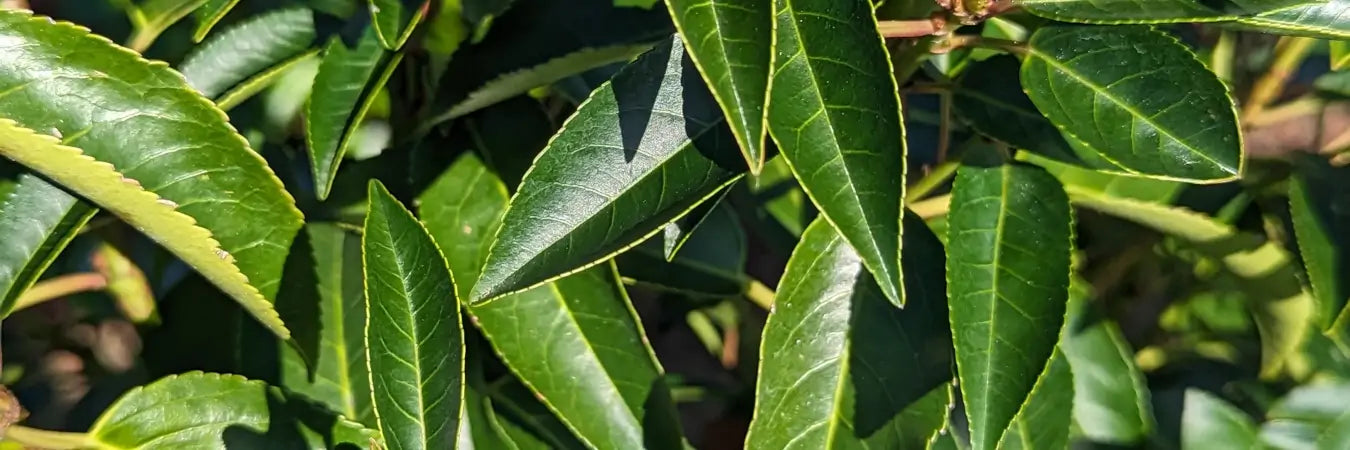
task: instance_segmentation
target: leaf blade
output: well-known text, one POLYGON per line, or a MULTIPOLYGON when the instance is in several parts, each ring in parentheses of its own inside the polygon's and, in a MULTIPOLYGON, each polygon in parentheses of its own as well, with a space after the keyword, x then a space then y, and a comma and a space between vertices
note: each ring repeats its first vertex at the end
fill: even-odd
POLYGON ((1268 32, 1320 38, 1325 39, 1350 39, 1350 22, 1343 19, 1344 11, 1350 8, 1350 0, 1325 0, 1291 8, 1280 9, 1251 17, 1240 18, 1237 22, 1268 32))
POLYGON ((1307 3, 1307 0, 1232 0, 1220 2, 1209 2, 1198 0, 1116 0, 1100 1, 1078 0, 1021 0, 1020 4, 1028 11, 1035 15, 1066 22, 1107 24, 1145 23, 1203 22, 1227 21, 1307 3))
POLYGON ((198 22, 197 28, 194 30, 193 39, 194 42, 201 42, 209 33, 214 26, 231 10, 238 4, 239 0, 205 0, 207 1, 194 12, 198 22))
POLYGON ((324 51, 309 99, 305 106, 306 135, 316 193, 320 200, 326 199, 332 190, 339 166, 345 156, 350 140, 373 103, 377 94, 392 74, 402 57, 402 53, 390 53, 383 48, 374 27, 367 27, 353 48, 349 48, 340 37, 334 37, 324 51))
POLYGON ((1315 316, 1318 326, 1324 331, 1331 331, 1338 315, 1347 308, 1347 300, 1350 296, 1350 284, 1346 280, 1350 270, 1347 258, 1350 254, 1350 243, 1343 240, 1350 231, 1350 212, 1345 209, 1350 199, 1350 183, 1344 178, 1350 175, 1350 170, 1332 166, 1327 160, 1316 156, 1294 155, 1296 171, 1289 184, 1290 212, 1296 242, 1304 264, 1305 273, 1317 310, 1315 316))
POLYGON ((423 17, 428 6, 428 2, 424 0, 368 0, 372 18, 371 22, 383 47, 389 50, 400 50, 423 17))
POLYGON ((306 8, 288 8, 259 15, 220 33, 207 42, 199 46, 180 64, 179 69, 192 87, 208 98, 217 99, 241 82, 283 62, 300 55, 310 48, 317 36, 312 11, 306 8))
POLYGON ((0 307, 0 319, 8 315, 20 295, 38 279, 61 251, 97 211, 95 207, 78 199, 44 180, 31 174, 21 174, 12 190, 0 204, 0 231, 6 238, 6 245, 0 247, 0 307))

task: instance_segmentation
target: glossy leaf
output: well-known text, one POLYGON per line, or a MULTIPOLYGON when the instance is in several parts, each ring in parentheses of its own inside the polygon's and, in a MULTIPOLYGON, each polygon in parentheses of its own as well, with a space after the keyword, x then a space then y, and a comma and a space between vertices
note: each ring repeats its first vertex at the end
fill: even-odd
MULTIPOLYGON (((20 174, 9 193, 0 200, 0 235, 5 236, 5 245, 0 246, 0 318, 8 315, 17 300, 43 273, 69 241, 74 237, 97 210, 91 205, 81 201, 39 177, 31 174, 20 174)), ((12 164, 8 161, 0 161, 0 167, 12 164)))
POLYGON ((826 221, 817 220, 806 230, 786 269, 765 328, 754 418, 747 439, 747 448, 869 448, 921 449, 945 422, 948 395, 942 394, 930 399, 925 396, 950 381, 950 332, 947 328, 944 281, 939 262, 944 258, 942 245, 917 216, 909 216, 907 239, 906 292, 909 302, 903 310, 894 307, 880 291, 855 252, 826 221))
POLYGON ((164 31, 204 4, 207 0, 145 0, 140 2, 129 11, 129 17, 135 30, 129 46, 142 49, 147 47, 164 31))
POLYGON ((500 227, 502 214, 508 202, 507 188, 498 177, 485 166, 479 158, 469 152, 460 157, 425 190, 418 202, 418 212, 445 257, 450 271, 456 281, 455 292, 458 298, 468 300, 473 280, 477 279, 487 256, 492 237, 500 227))
POLYGON ((0 49, 13 57, 0 59, 0 88, 11 93, 0 99, 0 116, 18 120, 17 126, 62 137, 63 146, 57 147, 55 138, 24 133, 12 123, 3 127, 10 143, 29 142, 37 147, 11 146, 5 150, 33 152, 24 165, 41 163, 48 167, 39 172, 113 211, 212 279, 283 337, 288 333, 276 319, 268 300, 275 294, 287 249, 302 221, 294 203, 262 160, 227 123, 223 114, 191 89, 179 74, 114 46, 80 28, 9 10, 0 12, 0 49), (74 59, 66 58, 72 50, 100 56, 74 59), (208 235, 219 242, 219 253, 201 237, 208 235), (160 222, 160 215, 179 217, 160 222), (110 110, 109 104, 124 105, 110 110))
POLYGON ((692 59, 722 107, 751 172, 757 174, 765 162, 765 106, 772 52, 773 0, 671 0, 666 2, 670 13, 692 59))
POLYGON ((214 99, 220 99, 229 91, 249 79, 256 79, 287 65, 286 63, 306 53, 311 47, 316 37, 313 12, 305 8, 287 8, 259 15, 220 33, 194 50, 179 67, 189 84, 204 96, 214 99))
POLYGON ((1350 169, 1332 166, 1325 158, 1307 155, 1293 155, 1297 170, 1289 185, 1290 213, 1299 251, 1316 306, 1316 318, 1319 328, 1326 330, 1331 327, 1350 297, 1350 169))
POLYGON ((401 58, 402 53, 390 53, 383 48, 373 27, 368 27, 352 48, 339 37, 334 37, 324 51, 314 82, 310 98, 306 105, 306 135, 317 197, 321 200, 326 199, 332 188, 338 169, 353 135, 401 58))
POLYGON ((224 16, 238 4, 239 0, 205 0, 205 3, 200 6, 194 13, 197 19, 198 23, 193 35, 193 42, 201 42, 208 34, 211 30, 224 16))
POLYGON ((1217 182, 1233 179, 1242 171, 1243 155, 1234 107, 1224 84, 1173 37, 1147 27, 1077 27, 1056 26, 1039 29, 1029 41, 1021 75, 1022 85, 1039 110, 1068 136, 1125 171, 1157 177, 1199 182, 1217 182))
POLYGON ((737 179, 745 169, 718 107, 697 77, 677 38, 671 40, 636 60, 598 90, 572 116, 526 174, 494 240, 487 262, 470 298, 477 302, 526 289, 598 263, 664 229, 662 228, 737 179))
POLYGON ((655 237, 615 257, 622 277, 625 282, 692 296, 722 298, 738 296, 745 292, 748 280, 744 273, 747 254, 747 239, 733 210, 727 206, 715 207, 687 244, 685 249, 672 260, 667 261, 662 255, 661 237, 655 237))
POLYGON ((1307 0, 1226 0, 1216 1, 1194 0, 1020 0, 1016 3, 1033 14, 1061 21, 1072 22, 1113 24, 1132 23, 1209 22, 1236 19, 1307 3, 1307 0))
POLYGON ((1239 18, 1238 22, 1250 26, 1262 31, 1327 39, 1350 39, 1350 7, 1350 0, 1321 0, 1290 8, 1281 9, 1250 17, 1239 18))
POLYGON ((304 448, 350 446, 369 449, 375 433, 296 398, 287 397, 279 390, 239 376, 194 372, 168 377, 125 393, 104 412, 88 432, 88 446, 99 448, 304 448))
POLYGON ((1064 353, 1057 348, 1036 385, 1000 441, 998 448, 1009 450, 1061 449, 1068 447, 1070 426, 1075 400, 1075 375, 1064 353))
POLYGON ((973 63, 965 72, 953 94, 953 105, 963 119, 979 132, 1017 148, 1022 149, 1060 161, 1073 162, 1079 161, 1072 147, 1056 127, 1038 111, 1018 81, 1019 63, 1015 57, 1004 55, 973 63))
POLYGON ((453 448, 457 439, 464 387, 464 336, 453 284, 445 261, 431 237, 414 216, 393 198, 378 181, 372 180, 369 193, 370 209, 365 222, 362 246, 366 288, 366 359, 370 372, 375 414, 382 434, 392 448, 453 448))
POLYGON ((1185 394, 1185 403, 1181 420, 1181 442, 1183 450, 1219 448, 1246 449, 1259 447, 1259 440, 1256 427, 1247 414, 1224 401, 1200 390, 1188 389, 1185 394))
POLYGON ((947 271, 950 312, 960 384, 971 425, 971 441, 974 449, 993 449, 1034 386, 1052 352, 1064 320, 1068 288, 1072 229, 1068 199, 1057 180, 1041 168, 1017 164, 974 166, 970 154, 956 176, 948 219, 948 250, 947 271))
POLYGON ((368 0, 372 18, 371 22, 382 45, 388 50, 398 50, 402 47, 425 14, 428 0, 368 0))
POLYGON ((778 0, 774 63, 768 110, 768 129, 799 181, 825 217, 857 251, 887 297, 896 305, 904 305, 900 268, 901 200, 904 196, 905 148, 897 88, 885 47, 877 29, 869 0, 778 0), (847 78, 848 83, 833 82, 847 78))
POLYGON ((1129 445, 1142 444, 1153 430, 1152 401, 1144 376, 1136 365, 1134 352, 1125 339, 1118 324, 1101 314, 1088 297, 1091 293, 1085 281, 1075 280, 1071 283, 1070 318, 1060 345, 1073 372, 1072 404, 1073 418, 1084 435, 1095 442, 1129 445))

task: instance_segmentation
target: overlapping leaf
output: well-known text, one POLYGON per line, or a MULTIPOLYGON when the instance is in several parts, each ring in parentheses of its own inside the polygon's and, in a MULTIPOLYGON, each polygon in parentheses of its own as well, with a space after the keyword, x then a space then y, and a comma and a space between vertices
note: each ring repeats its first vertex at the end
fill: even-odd
POLYGON ((370 209, 365 222, 362 246, 366 288, 366 360, 370 370, 374 409, 381 433, 392 448, 453 448, 457 439, 464 390, 464 336, 453 284, 445 261, 431 237, 414 216, 393 198, 378 181, 372 181, 370 187, 370 209))
POLYGON ((1061 21, 1089 23, 1107 23, 1111 24, 1130 23, 1211 22, 1242 18, 1307 3, 1309 0, 1224 0, 1216 1, 1194 0, 1017 0, 1017 4, 1033 14, 1061 21))
POLYGON ((663 257, 661 238, 655 237, 615 257, 624 281, 698 297, 728 298, 740 295, 746 291, 748 279, 743 273, 747 254, 747 239, 730 207, 720 206, 710 211, 706 220, 691 237, 684 250, 669 261, 663 257))
POLYGON ((666 3, 691 57, 720 103, 752 173, 758 173, 765 161, 765 106, 772 52, 773 12, 774 0, 671 0, 666 3))
POLYGON ((1262 31, 1329 39, 1350 39, 1350 11, 1350 0, 1323 0, 1311 2, 1297 7, 1280 9, 1250 17, 1238 18, 1239 23, 1257 28, 1262 31))
MULTIPOLYGON (((44 180, 31 174, 20 174, 0 202, 0 235, 6 236, 4 245, 0 247, 0 317, 8 315, 18 297, 38 279, 59 253, 96 211, 93 206, 79 200, 44 180)), ((10 161, 0 161, 0 166, 10 166, 10 161)))
POLYGON ((881 292, 855 252, 826 221, 818 220, 808 227, 788 264, 765 329, 755 414, 747 439, 747 448, 867 448, 921 449, 945 422, 949 394, 945 388, 950 378, 950 332, 947 327, 944 282, 939 263, 944 258, 942 245, 917 216, 910 215, 908 225, 905 288, 909 302, 903 310, 895 308, 881 292))
POLYGON ((1350 295, 1350 207, 1350 170, 1333 166, 1324 158, 1306 155, 1295 155, 1297 171, 1290 184, 1290 213, 1299 250, 1317 309, 1315 317, 1320 328, 1328 329, 1342 312, 1350 295))
POLYGON ((1184 406, 1181 421, 1181 447, 1186 450, 1196 450, 1214 448, 1260 448, 1260 442, 1257 429, 1246 413, 1209 393, 1189 388, 1185 393, 1184 406))
POLYGON ((998 449, 1016 450, 1059 449, 1068 447, 1070 424, 1075 403, 1075 395, 1074 374, 1064 353, 1057 347, 1036 385, 999 443, 998 449))
POLYGON ((324 51, 306 108, 306 136, 312 166, 316 193, 319 199, 325 199, 331 191, 338 168, 346 152, 350 140, 384 85, 401 59, 402 53, 390 53, 383 48, 374 27, 368 27, 351 48, 339 37, 334 37, 324 51))
POLYGON ((131 48, 143 49, 149 46, 162 32, 182 19, 209 0, 144 0, 129 8, 129 17, 135 30, 129 44, 131 48))
POLYGON ((971 441, 974 449, 993 449, 1033 388, 1053 350, 1065 315, 1068 288, 1072 221, 1067 195, 1054 177, 1038 167, 1015 164, 992 164, 978 161, 984 165, 964 165, 957 173, 948 221, 948 250, 947 271, 950 312, 960 384, 971 425, 971 441))
POLYGON ((901 203, 904 193, 905 154, 904 133, 897 90, 888 56, 874 20, 871 1, 863 0, 778 0, 774 63, 768 110, 768 129, 799 181, 825 217, 858 253, 887 296, 895 304, 904 305, 900 265, 901 203))
POLYGON ((965 72, 953 94, 953 104, 961 116, 976 130, 1019 149, 1023 149, 1061 161, 1074 162, 1080 161, 1072 146, 1067 142, 1058 129, 1041 114, 1023 91, 1017 79, 1019 63, 1016 58, 1009 56, 998 56, 982 61, 973 63, 965 72))
POLYGON ((661 234, 662 250, 667 261, 673 260, 686 243, 690 240, 696 231, 724 204, 724 200, 732 188, 729 186, 713 197, 697 206, 684 216, 666 225, 661 234))
POLYGON ((369 0, 373 25, 381 44, 388 50, 399 50, 407 40, 426 12, 428 0, 369 0))
POLYGON ((262 14, 220 33, 208 42, 197 47, 179 67, 189 84, 203 95, 221 102, 240 95, 230 91, 251 94, 265 86, 293 63, 309 53, 316 37, 313 12, 305 8, 289 8, 262 14))
POLYGON ((1350 41, 1335 41, 1330 44, 1331 69, 1335 70, 1340 70, 1350 66, 1350 41))
POLYGON ((211 30, 231 9, 238 4, 239 0, 205 0, 205 3, 200 6, 195 12, 198 23, 193 35, 193 42, 201 42, 211 30))
POLYGON ((1129 445, 1142 444, 1154 428, 1151 400, 1144 377, 1135 363, 1134 354, 1117 324, 1097 311, 1089 299, 1090 287, 1083 281, 1076 279, 1072 281, 1070 306, 1072 310, 1061 346, 1073 373, 1072 384, 1072 408, 1074 420, 1085 435, 1095 442, 1129 445))
POLYGON ((572 116, 525 176, 497 233, 485 266, 470 298, 481 301, 541 284, 553 278, 596 264, 660 231, 664 227, 738 178, 745 169, 720 110, 707 92, 676 37, 639 58, 594 93, 572 116))
POLYGON ((1024 88, 1040 111, 1070 137, 1126 171, 1157 177, 1203 182, 1217 182, 1235 178, 1243 167, 1243 152, 1234 107, 1224 84, 1173 37, 1147 27, 1076 27, 1054 26, 1039 29, 1031 38, 1020 76, 1024 88))

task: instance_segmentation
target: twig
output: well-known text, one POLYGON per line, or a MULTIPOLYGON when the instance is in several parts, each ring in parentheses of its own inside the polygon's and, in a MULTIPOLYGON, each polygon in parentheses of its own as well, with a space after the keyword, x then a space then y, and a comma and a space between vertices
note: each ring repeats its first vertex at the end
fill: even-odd
POLYGON ((746 291, 744 295, 748 300, 766 310, 771 310, 774 302, 775 292, 757 280, 752 279, 748 283, 746 291))
POLYGON ((49 300, 66 296, 77 293, 103 289, 107 284, 107 279, 100 273, 77 273, 52 278, 38 283, 34 285, 19 296, 12 310, 17 311, 49 300))
POLYGON ((82 433, 63 432, 43 430, 16 425, 9 428, 4 436, 6 440, 17 442, 27 448, 39 448, 51 450, 57 450, 78 449, 90 447, 91 443, 86 434, 82 433))
POLYGON ((1276 47, 1275 60, 1264 75, 1256 81, 1251 90, 1243 109, 1243 115, 1244 121, 1261 113, 1263 109, 1278 97, 1284 90, 1284 86, 1290 76, 1298 69, 1317 41, 1311 38, 1301 37, 1282 37, 1276 47))

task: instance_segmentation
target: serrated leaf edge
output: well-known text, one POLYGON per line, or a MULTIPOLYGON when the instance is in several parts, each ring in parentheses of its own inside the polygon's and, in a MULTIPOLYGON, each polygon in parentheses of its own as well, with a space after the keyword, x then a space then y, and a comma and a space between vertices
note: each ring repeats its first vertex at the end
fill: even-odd
MULTIPOLYGON (((317 149, 313 140, 313 134, 309 131, 312 106, 313 93, 305 100, 304 109, 306 115, 305 126, 305 141, 311 161, 311 173, 314 178, 315 193, 319 200, 325 200, 331 192, 339 168, 349 146, 351 138, 373 105, 379 90, 383 88, 401 61, 404 52, 394 52, 381 48, 383 53, 375 69, 374 77, 367 79, 356 105, 347 118, 337 144, 330 167, 319 168, 319 160, 315 156, 317 149)), ((328 47, 345 45, 340 37, 335 37, 329 42, 328 47)), ((328 50, 326 47, 323 51, 325 57, 328 50)), ((322 70, 322 60, 318 70, 322 70)))
POLYGON ((198 18, 198 25, 194 31, 192 38, 193 43, 200 43, 208 34, 215 25, 238 4, 239 0, 229 0, 216 11, 207 11, 205 3, 196 10, 198 18))

